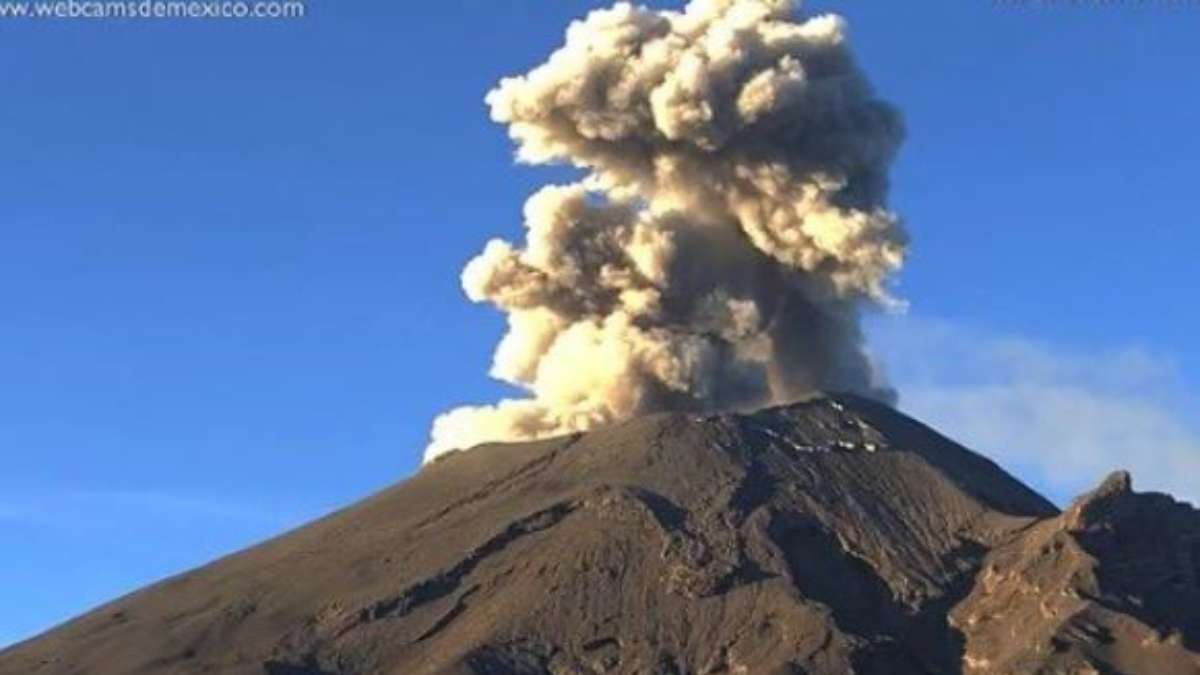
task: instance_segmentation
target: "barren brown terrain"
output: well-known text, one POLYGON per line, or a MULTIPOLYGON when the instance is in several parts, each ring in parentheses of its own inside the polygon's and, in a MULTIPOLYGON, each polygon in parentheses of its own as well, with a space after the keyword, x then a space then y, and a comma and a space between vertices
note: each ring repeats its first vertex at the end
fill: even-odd
POLYGON ((539 442, 495 445, 447 455, 388 490, 295 531, 111 602, 39 637, 0 652, 1 675, 120 675, 206 673, 247 675, 598 674, 692 675, 1018 673, 1193 675, 1200 673, 1200 512, 1165 495, 1136 493, 1120 472, 1062 512, 987 460, 882 404, 839 394, 745 415, 656 414, 583 434, 539 442))

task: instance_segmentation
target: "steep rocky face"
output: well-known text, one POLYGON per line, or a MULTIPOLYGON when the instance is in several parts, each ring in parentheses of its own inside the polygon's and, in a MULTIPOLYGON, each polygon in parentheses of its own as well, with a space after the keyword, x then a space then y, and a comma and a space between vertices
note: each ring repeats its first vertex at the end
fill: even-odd
POLYGON ((950 621, 966 635, 965 661, 968 672, 1003 673, 1138 673, 1196 675, 1200 670, 1200 512, 1163 494, 1134 494, 1128 473, 1114 473, 1096 490, 1080 498, 1062 515, 1040 522, 1023 535, 993 551, 984 562, 979 581, 967 599, 955 609, 950 621))
POLYGON ((34 640, 0 653, 0 674, 217 673, 284 675, 446 674, 869 674, 1077 672, 1087 662, 1098 672, 1196 673, 1195 539, 1197 512, 1160 495, 1133 495, 1119 479, 1062 513, 991 463, 880 403, 833 395, 748 415, 653 415, 585 434, 536 443, 497 445, 449 455, 394 488, 282 537, 115 601, 34 640))

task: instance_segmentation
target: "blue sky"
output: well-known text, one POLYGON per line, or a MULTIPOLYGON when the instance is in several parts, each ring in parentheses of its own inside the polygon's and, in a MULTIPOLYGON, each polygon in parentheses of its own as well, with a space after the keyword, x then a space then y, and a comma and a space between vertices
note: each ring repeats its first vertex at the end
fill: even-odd
MULTIPOLYGON (((497 313, 466 303, 458 287, 459 269, 491 235, 515 235, 524 198, 551 173, 513 165, 506 134, 488 121, 481 97, 500 76, 525 70, 560 41, 563 24, 598 3, 520 0, 413 3, 311 1, 307 19, 288 22, 0 22, 0 126, 6 130, 0 185, 0 546, 0 645, 20 639, 112 596, 261 539, 402 478, 416 469, 432 416, 454 405, 491 400, 504 390, 485 375, 501 322, 497 313)), ((901 390, 903 407, 980 447, 1060 501, 1118 464, 1131 465, 1138 483, 1200 497, 1200 357, 1194 252, 1200 245, 1195 203, 1200 165, 1200 9, 1159 4, 1011 8, 984 0, 905 3, 812 2, 848 15, 861 61, 882 94, 904 110, 909 136, 894 172, 893 205, 906 219, 915 244, 897 290, 912 303, 909 315, 871 317, 872 342, 901 390)))

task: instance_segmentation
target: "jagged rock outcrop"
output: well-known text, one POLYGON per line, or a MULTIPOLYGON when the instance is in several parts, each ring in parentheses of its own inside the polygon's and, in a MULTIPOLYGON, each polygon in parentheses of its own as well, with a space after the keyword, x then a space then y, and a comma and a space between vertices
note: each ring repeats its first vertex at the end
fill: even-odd
POLYGON ((1195 675, 1200 669, 1200 512, 1163 494, 1134 494, 1128 473, 1113 473, 1099 488, 1075 501, 1063 514, 1037 523, 1021 536, 992 552, 985 560, 980 578, 969 597, 955 609, 950 621, 966 635, 965 665, 967 673, 1145 673, 1157 675, 1195 675))
POLYGON ((124 597, 0 655, 0 675, 218 673, 282 675, 719 674, 1198 673, 1197 512, 1164 496, 1132 494, 1127 477, 1117 476, 1063 513, 988 461, 883 405, 851 396, 828 396, 748 415, 655 414, 585 434, 539 442, 496 445, 446 456, 390 490, 279 538, 124 597))

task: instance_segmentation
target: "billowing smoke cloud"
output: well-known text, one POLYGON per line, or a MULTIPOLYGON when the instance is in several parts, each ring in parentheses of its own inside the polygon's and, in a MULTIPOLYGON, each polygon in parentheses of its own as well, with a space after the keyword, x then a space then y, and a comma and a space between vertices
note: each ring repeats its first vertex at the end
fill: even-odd
POLYGON ((530 397, 453 410, 435 419, 427 457, 489 441, 537 438, 571 432, 650 411, 744 409, 824 390, 852 391, 889 399, 863 349, 857 314, 864 305, 896 306, 886 284, 905 259, 906 237, 895 216, 886 209, 887 169, 903 135, 897 112, 876 98, 847 48, 844 24, 836 15, 800 19, 788 0, 693 0, 682 12, 656 11, 621 3, 570 24, 564 45, 528 74, 504 79, 486 98, 493 120, 507 125, 524 163, 565 163, 583 170, 580 182, 541 189, 525 203, 525 246, 494 239, 463 271, 463 285, 471 301, 492 303, 508 316, 508 331, 497 348, 491 375, 530 391, 530 397))

